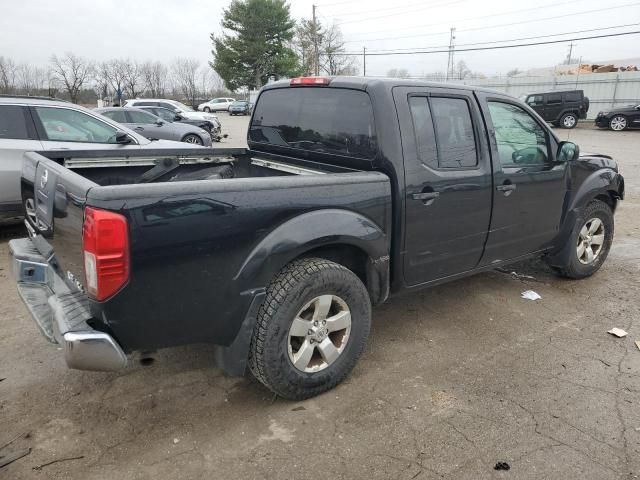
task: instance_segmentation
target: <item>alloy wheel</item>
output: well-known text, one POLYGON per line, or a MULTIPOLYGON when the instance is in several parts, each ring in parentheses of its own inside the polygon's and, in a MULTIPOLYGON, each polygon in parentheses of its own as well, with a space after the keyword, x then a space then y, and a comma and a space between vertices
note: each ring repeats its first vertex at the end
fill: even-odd
POLYGON ((183 142, 193 144, 203 145, 203 142, 201 138, 196 135, 187 135, 183 140, 183 142))
POLYGON ((596 261, 602 251, 605 239, 605 229, 604 224, 599 218, 595 217, 588 220, 581 229, 577 240, 576 251, 578 259, 582 264, 587 265, 591 264, 596 261))
POLYGON ((568 115, 564 117, 563 122, 563 126, 566 128, 572 128, 575 126, 576 122, 576 118, 572 115, 568 115))
POLYGON ((610 122, 610 128, 615 131, 620 131, 625 129, 627 125, 627 122, 625 117, 621 116, 614 116, 610 122))
POLYGON ((343 352, 348 342, 351 329, 351 313, 345 301, 337 295, 326 294, 314 298, 303 307, 295 317, 289 330, 288 341, 288 350, 289 358, 296 369, 308 373, 318 372, 326 368, 335 362, 343 352))

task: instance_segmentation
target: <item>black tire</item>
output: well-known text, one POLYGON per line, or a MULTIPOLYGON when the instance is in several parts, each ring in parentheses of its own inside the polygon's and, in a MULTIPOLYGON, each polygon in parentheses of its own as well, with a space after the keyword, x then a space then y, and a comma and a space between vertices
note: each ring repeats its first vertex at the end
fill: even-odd
POLYGON ((210 113, 211 109, 208 107, 204 107, 203 110, 204 112, 209 113, 210 113))
POLYGON ((204 145, 204 143, 203 139, 199 136, 195 134, 188 134, 183 137, 181 141, 187 143, 200 145, 204 145))
POLYGON ((575 128, 578 122, 578 116, 574 113, 569 112, 569 113, 564 114, 560 119, 559 125, 563 128, 566 129, 571 129, 575 128))
POLYGON ((563 261, 563 264, 554 264, 552 267, 557 274, 564 277, 575 279, 579 279, 591 276, 600 268, 606 259, 612 244, 614 233, 614 219, 612 209, 605 203, 598 200, 594 200, 585 207, 576 221, 569 240, 570 244, 568 253, 563 261), (599 252, 592 263, 587 264, 583 263, 579 260, 577 247, 580 236, 580 232, 585 225, 595 218, 599 219, 602 223, 604 228, 604 242, 599 252))
POLYGON ((371 321, 371 305, 368 293, 362 281, 351 271, 343 266, 327 260, 318 258, 307 258, 292 262, 283 268, 268 287, 265 299, 258 313, 249 352, 249 367, 252 373, 262 384, 281 397, 292 400, 300 400, 312 397, 331 389, 343 380, 354 367, 363 350, 369 333, 371 321), (303 307, 318 296, 331 295, 340 297, 348 307, 351 319, 350 332, 342 351, 336 359, 322 370, 310 373, 297 369, 290 358, 289 331, 293 321, 303 307))

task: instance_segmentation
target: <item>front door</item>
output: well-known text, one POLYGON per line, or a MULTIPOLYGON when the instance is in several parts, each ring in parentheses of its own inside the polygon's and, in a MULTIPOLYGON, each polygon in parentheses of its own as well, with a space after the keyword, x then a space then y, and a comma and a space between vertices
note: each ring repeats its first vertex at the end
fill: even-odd
POLYGON ((394 97, 400 121, 405 172, 405 220, 403 258, 404 278, 407 285, 417 285, 471 270, 477 265, 481 257, 490 221, 492 189, 491 170, 486 138, 481 127, 481 116, 472 92, 456 89, 416 87, 399 87, 394 89, 394 97))
POLYGON ((549 93, 544 95, 545 99, 544 104, 544 115, 542 115, 544 119, 549 122, 553 122, 559 120, 560 115, 564 107, 562 97, 562 93, 549 93))
POLYGON ((488 94, 479 93, 481 104, 489 130, 494 168, 493 212, 490 231, 485 252, 481 264, 486 265, 515 258, 544 249, 549 246, 559 230, 563 208, 568 195, 566 163, 555 161, 556 142, 547 126, 542 124, 521 105, 504 97, 493 98, 488 94))

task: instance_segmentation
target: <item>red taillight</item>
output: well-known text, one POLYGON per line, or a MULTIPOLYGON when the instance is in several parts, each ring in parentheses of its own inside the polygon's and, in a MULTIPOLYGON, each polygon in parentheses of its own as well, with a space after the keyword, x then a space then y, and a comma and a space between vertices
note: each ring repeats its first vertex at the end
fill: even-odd
POLYGON ((324 86, 329 85, 331 79, 327 77, 298 77, 290 79, 290 85, 295 86, 313 86, 311 85, 319 86, 317 85, 324 86))
POLYGON ((129 276, 129 246, 127 221, 125 217, 113 212, 86 207, 83 228, 84 267, 87 293, 100 302, 110 297, 125 285, 129 276))

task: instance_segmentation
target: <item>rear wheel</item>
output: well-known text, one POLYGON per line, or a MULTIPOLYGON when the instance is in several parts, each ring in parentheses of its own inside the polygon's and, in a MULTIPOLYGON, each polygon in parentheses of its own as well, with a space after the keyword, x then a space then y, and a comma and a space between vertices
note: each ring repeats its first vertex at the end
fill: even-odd
POLYGON ((212 110, 208 107, 204 107, 203 110, 204 112, 208 113, 212 110))
POLYGON ((598 200, 594 200, 586 206, 577 220, 569 240, 570 244, 570 249, 566 259, 562 265, 554 265, 554 269, 559 275, 575 279, 585 278, 595 273, 602 265, 606 259, 612 244, 614 231, 614 222, 613 213, 608 204, 598 200))
POLYGON ((610 129, 616 131, 621 131, 627 128, 627 120, 625 116, 621 115, 616 115, 610 120, 609 125, 610 129))
POLYGON ((332 388, 342 381, 353 368, 363 350, 369 332, 371 320, 371 306, 366 287, 353 272, 338 264, 320 258, 309 258, 292 262, 281 271, 269 286, 264 302, 259 311, 250 347, 249 366, 254 376, 269 389, 284 398, 298 400, 315 396, 332 388))
POLYGON ((204 144, 203 140, 197 135, 193 134, 189 134, 184 137, 183 136, 182 142, 193 144, 202 145, 204 144))
POLYGON ((577 124, 577 119, 578 121, 576 114, 572 113, 567 113, 562 116, 560 120, 560 124, 562 128, 569 129, 575 128, 577 124))

